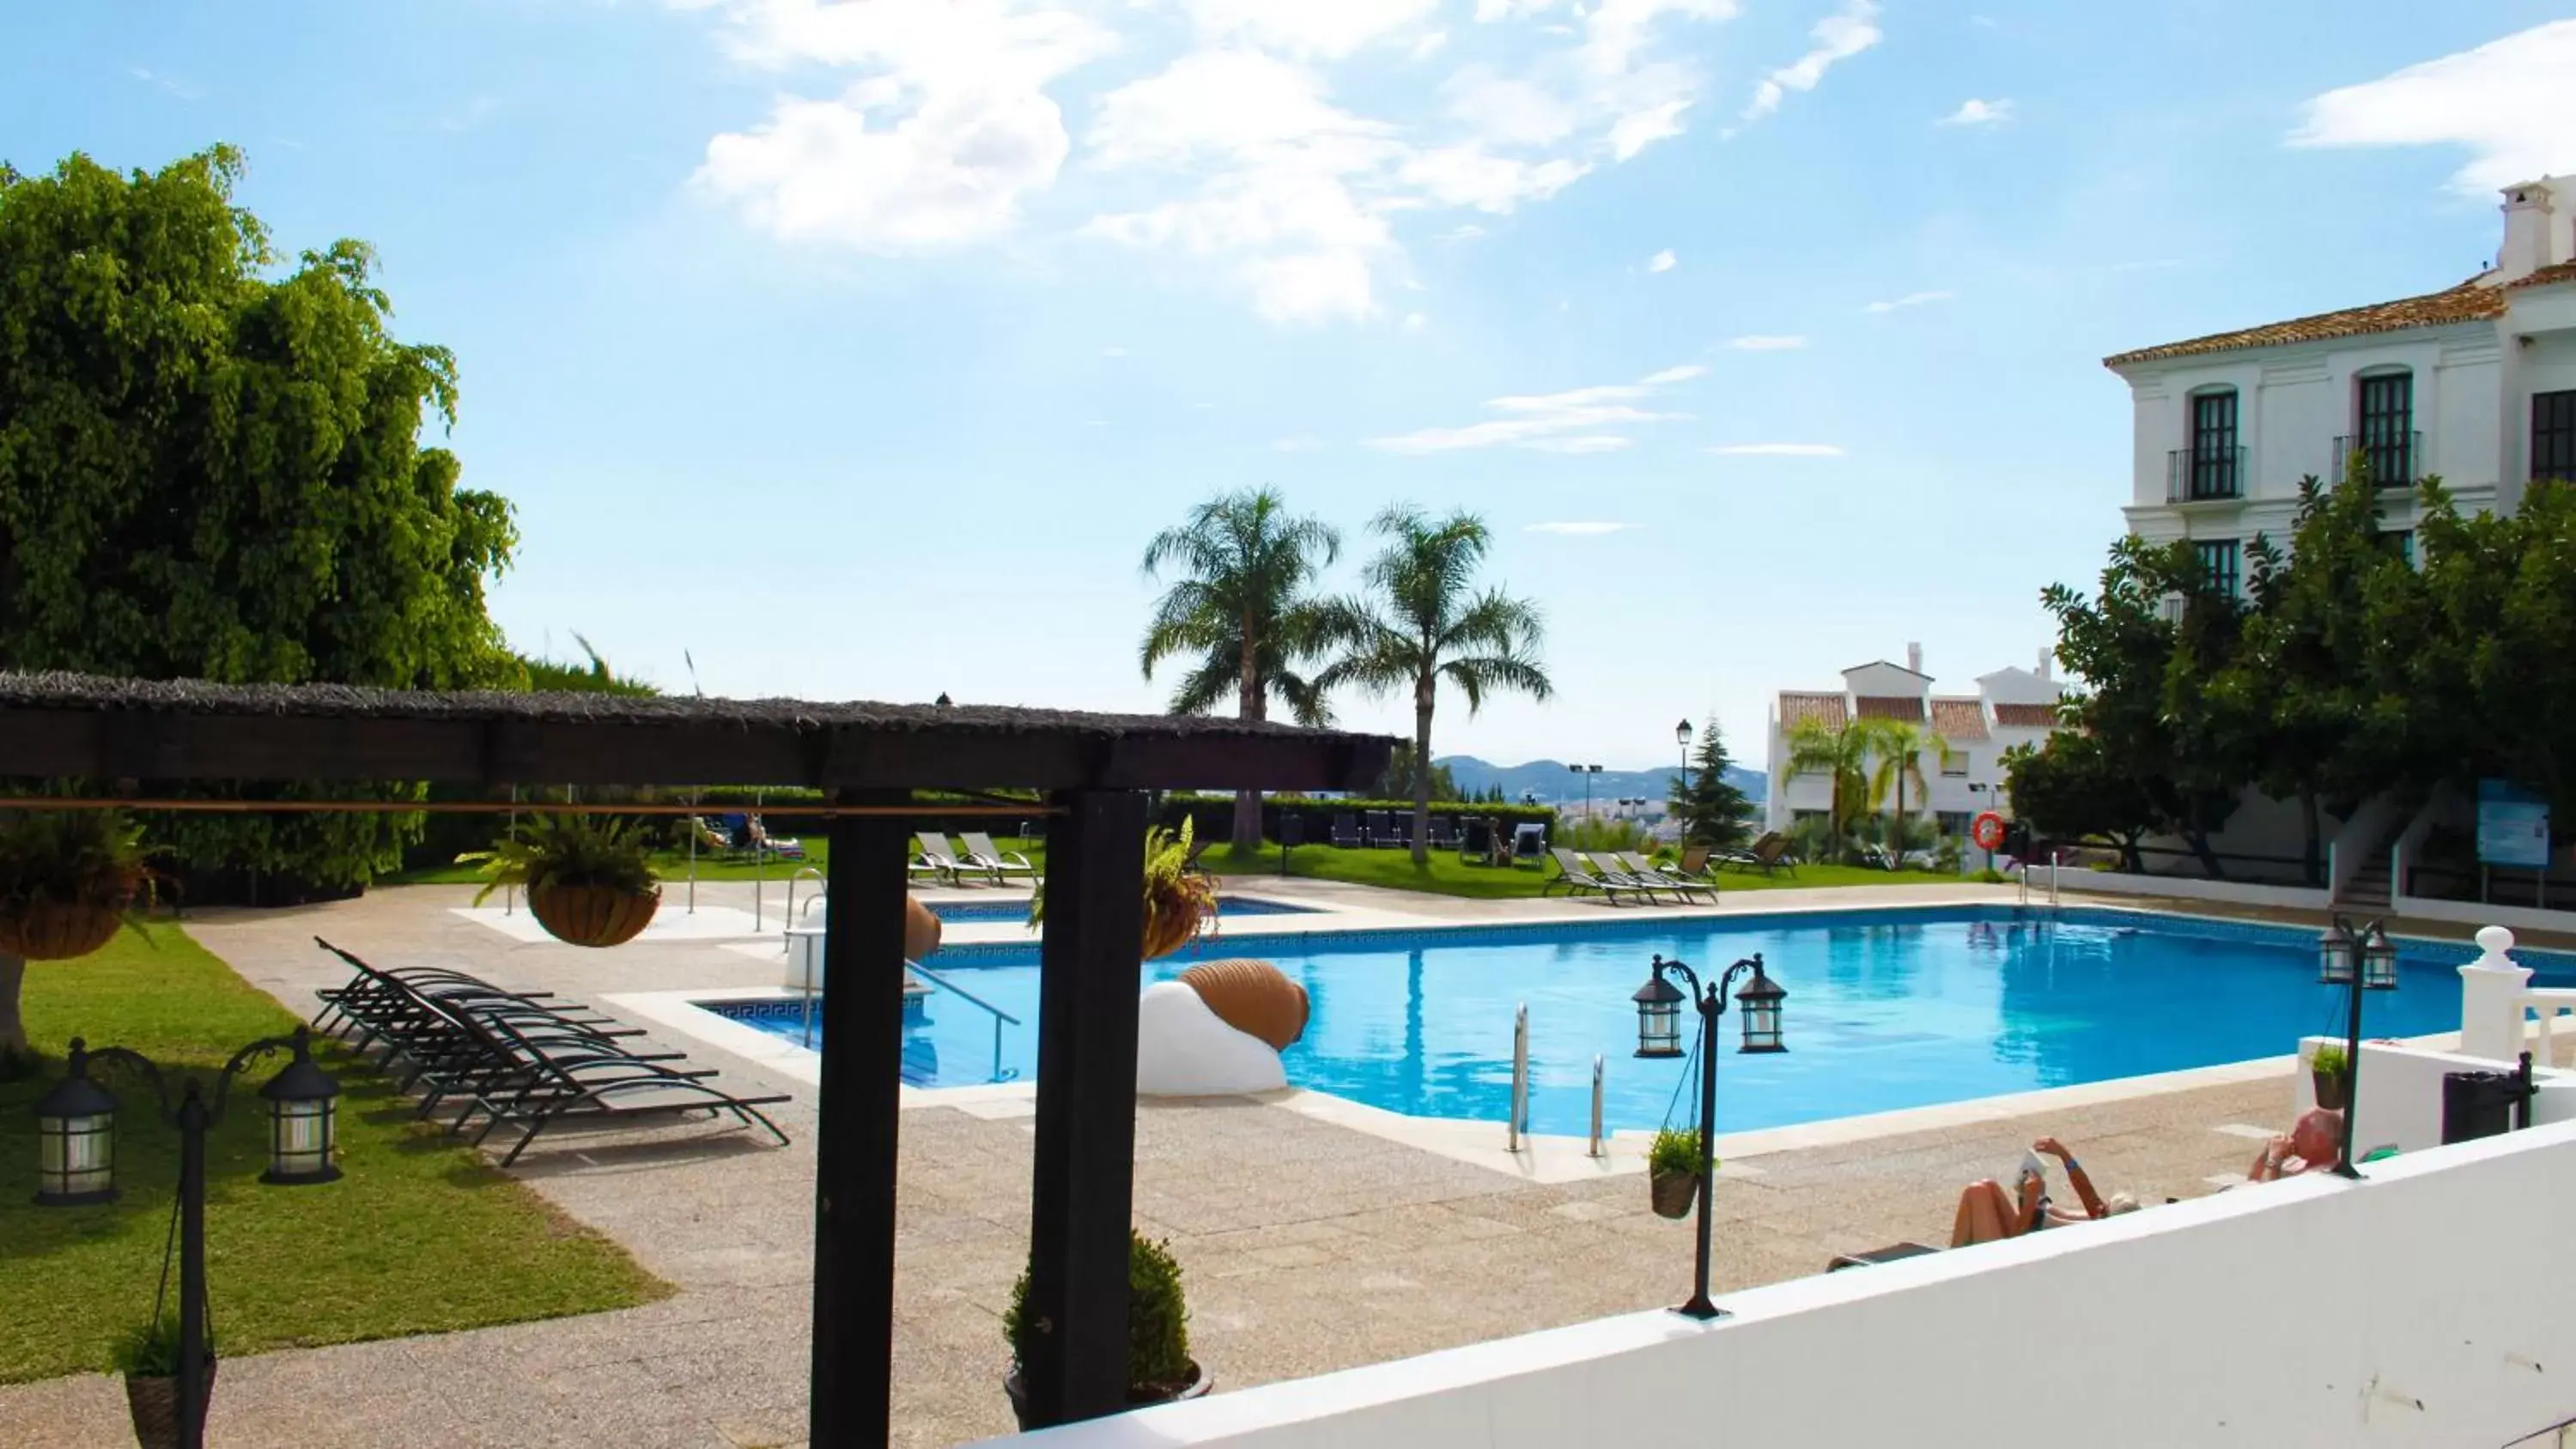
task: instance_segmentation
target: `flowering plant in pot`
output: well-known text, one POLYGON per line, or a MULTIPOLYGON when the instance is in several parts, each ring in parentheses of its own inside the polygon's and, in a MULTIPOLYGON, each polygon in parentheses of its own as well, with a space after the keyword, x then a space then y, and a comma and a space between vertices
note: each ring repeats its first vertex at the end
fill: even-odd
POLYGON ((1698 1192, 1704 1163, 1696 1129, 1665 1127, 1657 1131, 1647 1155, 1651 1205, 1658 1215, 1672 1220, 1689 1216, 1698 1192))
MULTIPOLYGON (((141 1449, 174 1449, 179 1443, 179 1325, 175 1315, 163 1312, 150 1323, 130 1330, 113 1345, 110 1367, 124 1378, 132 1427, 141 1449)), ((210 1322, 205 1330, 204 1373, 200 1382, 196 1421, 203 1425, 216 1373, 217 1354, 214 1330, 210 1322)))
POLYGON ((649 860, 649 836, 633 821, 556 812, 532 816, 489 850, 459 857, 460 861, 484 861, 487 881, 475 899, 478 904, 506 885, 524 889, 531 912, 551 935, 570 944, 601 948, 625 943, 646 928, 658 907, 661 892, 649 860))
MULTIPOLYGON (((1172 954, 1196 938, 1217 913, 1218 899, 1214 880, 1191 869, 1195 822, 1186 816, 1177 832, 1155 826, 1147 831, 1143 879, 1144 915, 1141 949, 1144 961, 1172 954)), ((1033 929, 1044 921, 1045 888, 1042 880, 1033 894, 1029 922, 1033 929)))
POLYGON ((28 960, 66 960, 86 955, 106 944, 124 920, 124 912, 139 897, 149 898, 156 876, 140 831, 121 811, 110 809, 54 810, 22 807, 0 810, 0 954, 28 960))
MULTIPOLYGON (((1179 1266, 1165 1243, 1148 1239, 1131 1229, 1128 1325, 1129 1348, 1128 1403, 1137 1407, 1200 1397, 1208 1393, 1213 1380, 1189 1354, 1186 1305, 1179 1266)), ((1028 1302, 1029 1278, 1025 1269, 1014 1284, 1001 1321, 1014 1358, 1004 1385, 1022 1429, 1032 1428, 1023 1371, 1040 1334, 1051 1330, 1030 1315, 1028 1302)))
POLYGON ((2344 1047, 2336 1043, 2318 1046, 2310 1058, 2311 1081, 2316 1104, 2320 1108, 2339 1111, 2344 1109, 2349 1100, 2350 1064, 2344 1047))

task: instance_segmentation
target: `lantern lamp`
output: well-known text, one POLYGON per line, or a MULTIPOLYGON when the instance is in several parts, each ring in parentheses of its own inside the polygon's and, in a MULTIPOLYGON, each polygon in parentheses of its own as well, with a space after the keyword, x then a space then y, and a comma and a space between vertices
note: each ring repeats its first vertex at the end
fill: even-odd
POLYGON ((2333 918, 2318 942, 2321 984, 2350 984, 2354 980, 2358 944, 2342 918, 2338 916, 2333 918))
POLYGON ((299 1027, 292 1042, 291 1061, 260 1089, 260 1095, 269 1105, 271 1128, 271 1162, 261 1181, 273 1185, 305 1185, 332 1182, 342 1175, 333 1161, 336 1098, 340 1090, 336 1080, 311 1060, 308 1030, 299 1027))
POLYGON ((111 1202, 117 1195, 114 1179, 114 1097, 89 1078, 86 1044, 76 1037, 71 1043, 68 1075, 37 1102, 38 1188, 34 1201, 39 1206, 73 1206, 111 1202))
POLYGON ((1667 1059, 1681 1056, 1681 1006, 1687 999, 1685 992, 1665 978, 1662 957, 1655 956, 1649 981, 1634 993, 1638 1017, 1639 1042, 1635 1056, 1646 1059, 1667 1059))
POLYGON ((2363 932, 2358 950, 2361 985, 2366 989, 2391 990, 2398 986, 2397 966, 2398 952, 2381 922, 2375 921, 2363 932))
POLYGON ((1753 958, 1753 977, 1735 994, 1740 1013, 1741 1042, 1739 1053, 1774 1053, 1786 1050, 1782 1037, 1782 1004, 1787 993, 1765 973, 1759 954, 1753 958))

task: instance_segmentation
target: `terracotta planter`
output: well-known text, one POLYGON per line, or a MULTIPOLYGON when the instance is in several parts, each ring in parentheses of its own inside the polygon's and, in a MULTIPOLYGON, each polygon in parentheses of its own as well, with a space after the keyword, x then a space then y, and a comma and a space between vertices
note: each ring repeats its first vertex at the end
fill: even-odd
POLYGON ((636 894, 609 887, 561 885, 551 884, 530 889, 527 896, 529 908, 548 933, 567 943, 587 947, 612 947, 633 939, 651 922, 660 902, 659 887, 646 894, 636 894))
POLYGON ((942 922, 938 916, 917 899, 907 897, 905 927, 906 959, 917 962, 924 960, 938 949, 942 935, 942 922))
MULTIPOLYGON (((1199 1398, 1210 1392, 1213 1378, 1193 1360, 1190 1365, 1190 1378, 1187 1384, 1177 1389, 1131 1386, 1128 1391, 1128 1406, 1135 1408, 1199 1398)), ((1019 1368, 1014 1367, 1006 1377, 1004 1386, 1020 1428, 1024 1432, 1032 1428, 1025 1388, 1019 1368)))
POLYGON ((1700 1180, 1698 1175, 1673 1172, 1658 1172, 1650 1174, 1650 1200, 1654 1213, 1664 1218, 1678 1220, 1688 1217, 1696 1203, 1700 1180))
POLYGON ((2348 1103, 2349 1075, 2342 1072, 2330 1073, 2311 1069, 2311 1077, 2316 1106, 2327 1110, 2342 1111, 2348 1103))
POLYGON ((67 960, 87 955, 105 945, 119 929, 123 913, 113 906, 37 901, 0 914, 0 953, 37 961, 67 960))
MULTIPOLYGON (((131 1425, 141 1449, 180 1449, 178 1380, 174 1377, 149 1377, 129 1375, 125 1380, 131 1425)), ((218 1363, 209 1355, 198 1398, 197 1419, 200 1426, 205 1425, 218 1363)))

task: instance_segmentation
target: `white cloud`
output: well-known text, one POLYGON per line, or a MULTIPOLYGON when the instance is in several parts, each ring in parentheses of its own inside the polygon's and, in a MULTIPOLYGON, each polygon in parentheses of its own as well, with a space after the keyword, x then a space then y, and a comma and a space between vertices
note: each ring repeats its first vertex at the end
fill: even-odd
POLYGON ((1670 249, 1664 249, 1655 254, 1647 263, 1648 272, 1657 274, 1673 270, 1677 265, 1676 253, 1670 249))
POLYGON ((1382 451, 1410 455, 1511 445, 1565 453, 1607 452, 1630 445, 1627 436, 1603 431, 1609 427, 1672 420, 1685 415, 1656 412, 1636 406, 1662 389, 1705 375, 1704 366, 1684 365, 1658 371, 1634 383, 1592 386, 1550 394, 1505 396, 1488 401, 1487 408, 1504 416, 1460 427, 1427 429, 1369 440, 1369 445, 1382 451))
POLYGON ((1952 300, 1957 294, 1953 291, 1944 289, 1919 291, 1890 300, 1873 301, 1865 306, 1864 311, 1873 314, 1884 314, 1903 309, 1952 300))
POLYGON ((1733 338, 1726 344, 1730 349, 1748 351, 1775 351, 1804 349, 1808 344, 1808 339, 1800 335, 1745 335, 1733 338))
POLYGON ((1632 158, 1653 142, 1679 136, 1683 130, 1681 119, 1690 103, 1684 100, 1668 100, 1621 116, 1613 125, 1609 136, 1614 158, 1623 162, 1632 158))
POLYGON ((1427 328, 1428 320, 1425 314, 1418 312, 1407 314, 1401 324, 1401 331, 1408 333, 1419 333, 1427 328))
POLYGON ((1411 28, 1437 11, 1439 0, 1184 0, 1184 6, 1203 35, 1216 42, 1240 40, 1296 55, 1328 59, 1344 57, 1377 40, 1411 28))
POLYGON ((2540 25, 2467 50, 2401 69, 2377 80, 2325 92, 2306 103, 2303 124, 2289 139, 2293 146, 2326 147, 2449 145, 2465 148, 2471 156, 2453 177, 2455 187, 2472 192, 2486 191, 2566 169, 2576 156, 2576 103, 2571 103, 2571 77, 2576 77, 2576 18, 2540 25))
POLYGON ((2012 118, 2015 103, 2009 98, 2000 98, 1991 102, 1976 98, 1968 98, 1956 110, 1939 118, 1935 124, 1946 126, 1981 127, 2000 124, 2012 118))
POLYGON ((1552 521, 1525 525, 1524 532, 1574 536, 1596 536, 1634 529, 1637 525, 1621 522, 1597 521, 1552 521))
POLYGON ((1425 60, 1445 47, 1449 37, 1446 31, 1433 30, 1426 33, 1416 40, 1410 52, 1415 60, 1425 60))
POLYGON ((184 101, 194 101, 201 98, 202 92, 195 87, 169 76, 157 73, 147 68, 137 66, 128 68, 129 75, 135 79, 156 88, 177 99, 184 101))
POLYGON ((1489 143, 1507 146, 1546 146, 1574 133, 1578 120, 1573 108, 1554 92, 1527 79, 1502 77, 1483 65, 1461 67, 1441 88, 1447 114, 1489 143))
POLYGON ((1741 117, 1747 121, 1759 120, 1777 109, 1789 91, 1813 91, 1831 65, 1872 48, 1883 36, 1875 21, 1879 9, 1873 0, 1846 0, 1844 8, 1819 20, 1810 32, 1815 45, 1797 60, 1768 74, 1759 82, 1741 117))
POLYGON ((1049 82, 1111 50, 1115 39, 1091 21, 1071 12, 1027 9, 1008 0, 873 0, 856 6, 809 0, 730 0, 728 44, 746 61, 780 67, 817 62, 862 73, 831 100, 781 95, 763 124, 712 138, 693 182, 702 192, 735 205, 752 225, 788 241, 829 241, 877 252, 919 251, 989 239, 1015 226, 1022 197, 1052 184, 1070 146, 1057 103, 1043 89, 1049 82))
POLYGON ((1356 157, 1371 155, 1393 128, 1348 113, 1325 100, 1323 79, 1316 71, 1255 50, 1229 49, 1194 52, 1180 57, 1163 71, 1112 90, 1100 100, 1095 121, 1085 139, 1095 162, 1108 167, 1218 160, 1285 147, 1336 141, 1353 149, 1356 157))
POLYGON ((1723 456, 1825 457, 1842 457, 1845 450, 1840 446, 1828 444, 1783 442, 1767 442, 1718 446, 1707 449, 1710 453, 1723 456))
POLYGON ((1478 145, 1471 144, 1418 153, 1404 162, 1398 173, 1400 179, 1420 188, 1428 199, 1443 206, 1463 206, 1493 214, 1508 213, 1524 200, 1544 200, 1589 172, 1589 165, 1562 159, 1535 162, 1491 155, 1478 145))

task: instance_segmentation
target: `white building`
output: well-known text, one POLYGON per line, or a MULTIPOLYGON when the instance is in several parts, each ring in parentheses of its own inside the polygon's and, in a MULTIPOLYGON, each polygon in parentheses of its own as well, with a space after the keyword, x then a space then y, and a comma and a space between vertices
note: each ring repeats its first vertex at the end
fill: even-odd
POLYGON ((2576 177, 2554 177, 2505 189, 2503 241, 2494 267, 2443 291, 2130 351, 2104 360, 2131 388, 2135 409, 2132 501, 2125 511, 2130 532, 2156 542, 2190 538, 2217 579, 2242 586, 2245 545, 2262 533, 2287 546, 2302 476, 2338 480, 2348 451, 2361 450, 2385 490, 2384 527, 2408 550, 2418 518, 2417 480, 2438 474, 2464 511, 2512 509, 2532 478, 2576 475, 2576 177))
POLYGON ((1930 799, 1907 798, 1908 812, 1933 815, 1941 833, 1964 837, 1975 814, 1991 808, 2009 816, 2000 757, 2014 745, 2039 743, 2054 729, 2061 686, 2051 678, 2045 650, 2035 671, 2009 667, 1976 678, 1975 694, 1936 694, 1932 677, 1924 672, 1921 645, 1908 644, 1906 665, 1877 661, 1843 670, 1841 688, 1818 691, 1781 690, 1770 713, 1768 757, 1772 778, 1765 807, 1765 829, 1778 831, 1831 808, 1831 781, 1821 773, 1779 777, 1790 756, 1788 733, 1801 720, 1813 719, 1836 731, 1856 720, 1891 719, 1923 726, 1947 743, 1947 752, 1919 762, 1930 799))

